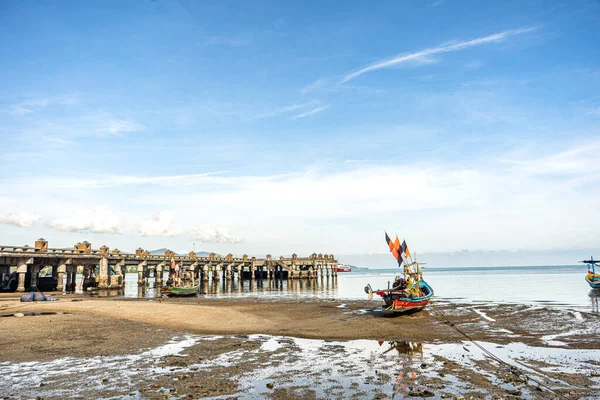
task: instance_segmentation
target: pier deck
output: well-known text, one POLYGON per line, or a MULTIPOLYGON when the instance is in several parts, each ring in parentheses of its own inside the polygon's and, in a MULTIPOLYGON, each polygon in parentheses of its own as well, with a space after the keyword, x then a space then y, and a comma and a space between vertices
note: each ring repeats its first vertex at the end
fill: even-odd
POLYGON ((94 250, 89 242, 78 243, 72 248, 50 248, 46 240, 38 239, 33 246, 0 246, 0 275, 5 290, 19 291, 34 290, 38 289, 64 291, 75 291, 77 273, 82 273, 81 286, 84 291, 89 287, 96 287, 100 289, 120 289, 124 287, 126 267, 135 266, 138 274, 138 285, 147 286, 149 277, 154 276, 157 288, 175 283, 181 285, 196 284, 200 281, 242 279, 313 279, 335 277, 338 263, 333 255, 313 254, 308 257, 298 257, 295 253, 290 257, 274 258, 270 255, 260 258, 244 256, 235 258, 232 254, 221 256, 212 253, 206 257, 200 257, 194 252, 190 252, 186 255, 180 255, 168 250, 162 255, 155 255, 139 247, 135 253, 123 253, 116 249, 112 250, 105 246, 94 250), (39 277, 39 271, 46 267, 51 268, 51 277, 39 277), (168 273, 168 279, 164 281, 164 273, 168 273))

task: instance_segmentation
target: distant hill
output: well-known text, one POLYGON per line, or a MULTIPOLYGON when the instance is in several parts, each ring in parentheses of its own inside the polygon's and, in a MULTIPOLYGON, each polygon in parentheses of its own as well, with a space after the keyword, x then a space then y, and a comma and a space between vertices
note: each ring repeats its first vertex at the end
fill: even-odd
MULTIPOLYGON (((164 255, 166 251, 170 249, 164 248, 160 248, 150 251, 151 256, 152 255, 164 255)), ((210 252, 203 251, 200 251, 196 252, 196 255, 200 257, 207 257, 212 253, 210 252)), ((181 256, 186 256, 189 254, 187 253, 175 253, 176 255, 181 256)), ((214 253, 218 256, 220 255, 216 253, 214 253)))
POLYGON ((369 270, 369 268, 364 267, 360 267, 353 265, 348 265, 350 266, 352 271, 359 270, 369 270))

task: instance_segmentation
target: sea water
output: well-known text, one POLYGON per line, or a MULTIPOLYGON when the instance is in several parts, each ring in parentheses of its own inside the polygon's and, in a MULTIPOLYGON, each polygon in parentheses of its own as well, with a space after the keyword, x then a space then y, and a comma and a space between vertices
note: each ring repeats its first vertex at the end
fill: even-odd
MULTIPOLYGON (((436 300, 455 302, 482 302, 550 305, 558 307, 575 307, 583 310, 599 312, 600 291, 592 291, 584 279, 587 271, 584 265, 568 266, 480 267, 441 267, 423 268, 424 279, 433 287, 436 300)), ((375 289, 385 289, 403 270, 397 269, 367 269, 338 274, 337 278, 286 280, 222 280, 201 285, 200 297, 255 297, 352 300, 366 299, 364 288, 368 283, 375 289)), ((127 297, 155 297, 160 295, 150 278, 150 287, 142 288, 137 286, 137 274, 126 274, 126 285, 123 295, 127 297)))

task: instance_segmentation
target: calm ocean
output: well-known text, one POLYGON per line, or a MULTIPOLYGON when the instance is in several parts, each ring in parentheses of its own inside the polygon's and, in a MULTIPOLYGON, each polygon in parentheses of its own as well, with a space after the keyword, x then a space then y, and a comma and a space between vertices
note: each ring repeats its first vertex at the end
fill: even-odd
MULTIPOLYGON (((575 308, 585 311, 599 311, 600 292, 592 291, 584 279, 587 269, 584 264, 569 266, 484 267, 468 267, 424 268, 424 278, 434 289, 436 299, 445 301, 474 302, 512 303, 546 305, 575 308)), ((401 269, 372 269, 368 270, 358 270, 348 273, 339 273, 337 280, 333 280, 253 281, 222 281, 203 285, 200 296, 228 297, 320 298, 325 299, 352 300, 366 299, 363 287, 369 283, 374 288, 386 288, 396 275, 402 273, 401 269)), ((156 288, 138 288, 136 274, 127 274, 125 297, 156 297, 156 288)))

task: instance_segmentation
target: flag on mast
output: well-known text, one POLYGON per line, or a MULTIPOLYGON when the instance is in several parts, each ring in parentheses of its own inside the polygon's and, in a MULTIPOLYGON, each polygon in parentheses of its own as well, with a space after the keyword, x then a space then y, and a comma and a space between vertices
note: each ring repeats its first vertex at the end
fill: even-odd
POLYGON ((407 245, 405 241, 403 241, 401 247, 401 254, 406 258, 408 258, 410 256, 410 252, 407 245))
POLYGON ((386 231, 385 235, 386 241, 389 247, 390 251, 398 262, 400 266, 402 260, 399 253, 399 252, 394 243, 389 237, 386 231))
POLYGON ((394 245, 397 251, 400 252, 400 249, 401 245, 397 234, 396 233, 396 237, 394 241, 394 245))

